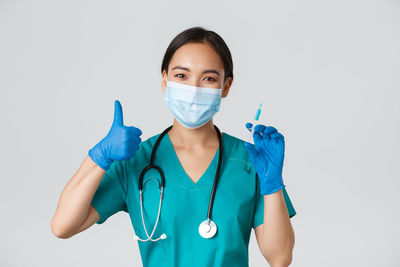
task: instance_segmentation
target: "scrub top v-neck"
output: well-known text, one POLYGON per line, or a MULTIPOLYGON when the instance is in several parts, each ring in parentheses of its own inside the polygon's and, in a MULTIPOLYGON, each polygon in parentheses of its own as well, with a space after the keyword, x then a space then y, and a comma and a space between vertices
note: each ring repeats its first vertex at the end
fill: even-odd
MULTIPOLYGON (((198 230, 199 224, 206 219, 210 196, 217 166, 220 149, 217 150, 210 164, 196 183, 188 176, 180 162, 168 134, 162 139, 156 153, 154 163, 163 169, 165 178, 164 194, 159 221, 152 239, 156 239, 164 232, 168 238, 158 241, 138 242, 142 261, 144 267, 217 266, 248 266, 248 245, 252 229, 263 223, 264 207, 264 199, 260 192, 258 178, 242 140, 226 133, 222 133, 223 151, 219 182, 216 191, 211 217, 218 227, 217 233, 213 238, 207 239, 200 237, 198 230)), ((100 215, 100 219, 96 224, 101 224, 114 214, 120 211, 128 212, 135 232, 140 238, 147 239, 142 223, 140 208, 138 182, 141 170, 149 164, 152 148, 160 133, 140 143, 139 149, 133 158, 123 161, 114 161, 106 172, 93 198, 91 203, 100 215)), ((158 172, 153 169, 147 172, 143 180, 143 214, 148 234, 152 232, 157 216, 160 193, 160 178, 158 172)), ((282 189, 289 216, 293 217, 296 213, 285 187, 282 189)))
MULTIPOLYGON (((195 182, 188 176, 181 163, 175 150, 168 134, 164 137, 166 140, 166 150, 167 148, 166 154, 171 155, 170 162, 171 166, 175 166, 177 173, 171 177, 176 178, 176 182, 187 188, 199 188, 211 186, 213 184, 217 167, 219 154, 220 149, 218 148, 211 162, 206 169, 199 179, 195 182)), ((223 137, 223 133, 222 134, 223 137)))

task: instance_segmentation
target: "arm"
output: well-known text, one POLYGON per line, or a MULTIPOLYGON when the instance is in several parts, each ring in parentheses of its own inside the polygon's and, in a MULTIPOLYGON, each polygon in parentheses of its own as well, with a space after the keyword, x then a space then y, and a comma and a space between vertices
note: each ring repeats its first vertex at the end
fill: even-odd
POLYGON ((281 190, 269 195, 264 195, 264 219, 263 224, 255 228, 255 232, 258 245, 264 257, 265 257, 272 267, 279 267, 288 266, 292 260, 292 253, 295 241, 294 233, 286 206, 282 190, 281 190))
POLYGON ((60 238, 68 238, 88 228, 101 218, 96 211, 90 204, 93 197, 106 171, 100 167, 87 155, 77 171, 66 185, 60 196, 56 210, 51 222, 51 228, 53 233, 60 238))
POLYGON ((123 119, 122 107, 119 101, 115 99, 114 110, 114 120, 111 128, 106 136, 90 150, 80 167, 67 184, 61 194, 54 217, 51 222, 51 227, 54 234, 60 238, 68 238, 88 228, 100 219, 100 215, 91 205, 94 196, 106 172, 114 160, 126 160, 133 157, 139 147, 141 140, 140 136, 142 133, 140 129, 132 126, 124 126, 123 119))
MULTIPOLYGON (((263 225, 256 228, 256 237, 262 254, 273 267, 288 266, 292 260, 292 252, 294 245, 294 232, 291 224, 282 189, 285 188, 282 176, 285 148, 285 143, 283 135, 276 130, 273 126, 257 125, 254 128, 253 137, 255 144, 245 142, 244 144, 248 151, 260 182, 260 192, 263 196, 264 200, 264 214, 263 225)), ((250 123, 246 123, 246 127, 250 130, 253 125, 250 123)))

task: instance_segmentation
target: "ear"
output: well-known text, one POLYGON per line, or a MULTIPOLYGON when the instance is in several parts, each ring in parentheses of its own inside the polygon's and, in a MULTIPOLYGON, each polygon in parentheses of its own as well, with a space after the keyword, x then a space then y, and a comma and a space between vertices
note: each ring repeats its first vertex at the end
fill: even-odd
POLYGON ((230 77, 228 77, 224 85, 224 86, 223 90, 222 95, 221 97, 223 98, 227 96, 232 83, 232 78, 230 77))
POLYGON ((163 70, 162 75, 162 81, 161 86, 162 92, 165 92, 166 88, 166 78, 165 80, 166 76, 166 72, 167 71, 163 70))

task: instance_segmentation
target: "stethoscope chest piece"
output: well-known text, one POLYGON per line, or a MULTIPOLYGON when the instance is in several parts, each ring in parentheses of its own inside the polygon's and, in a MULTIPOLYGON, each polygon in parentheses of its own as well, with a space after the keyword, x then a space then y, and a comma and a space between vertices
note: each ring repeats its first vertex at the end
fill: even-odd
POLYGON ((209 238, 213 237, 216 233, 217 231, 217 227, 215 223, 211 220, 208 219, 204 221, 199 225, 199 234, 204 238, 209 238))

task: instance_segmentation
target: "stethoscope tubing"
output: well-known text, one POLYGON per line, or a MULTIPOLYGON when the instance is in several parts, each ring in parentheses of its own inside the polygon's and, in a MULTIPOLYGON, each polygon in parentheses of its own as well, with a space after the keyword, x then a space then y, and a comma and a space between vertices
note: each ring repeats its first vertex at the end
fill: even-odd
MULTIPOLYGON (((164 191, 165 183, 165 179, 163 171, 160 167, 154 164, 155 154, 158 147, 161 141, 165 134, 171 129, 173 125, 171 125, 163 131, 156 141, 153 147, 152 151, 149 165, 145 167, 142 171, 140 175, 138 184, 140 196, 141 214, 143 226, 146 234, 148 238, 144 240, 139 238, 136 236, 138 240, 143 241, 149 241, 147 240, 155 241, 166 238, 165 234, 154 240, 152 238, 156 228, 159 218, 161 209, 161 205, 164 191), (161 178, 161 187, 159 208, 156 222, 152 232, 150 236, 148 234, 144 221, 142 203, 143 181, 145 173, 152 168, 156 169, 159 173, 161 178)), ((213 205, 217 186, 219 179, 220 170, 221 166, 223 150, 221 132, 215 124, 214 126, 217 132, 219 143, 219 156, 217 168, 212 189, 209 202, 207 214, 207 221, 210 226, 210 222, 216 227, 215 223, 211 220, 212 210, 213 205)))

